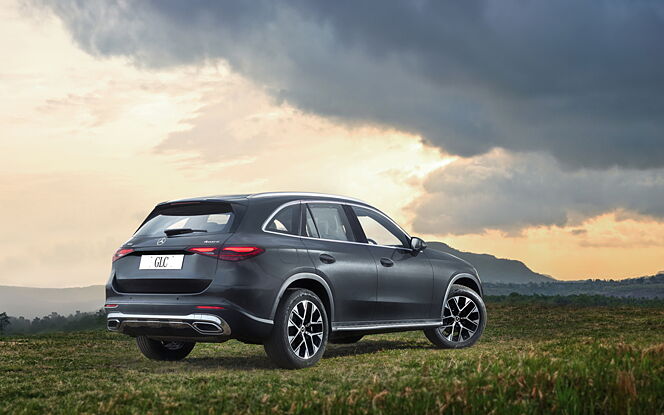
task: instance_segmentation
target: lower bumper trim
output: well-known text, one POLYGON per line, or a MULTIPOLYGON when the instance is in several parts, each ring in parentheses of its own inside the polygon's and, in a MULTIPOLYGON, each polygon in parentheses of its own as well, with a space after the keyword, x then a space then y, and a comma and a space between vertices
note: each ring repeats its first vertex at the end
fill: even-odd
POLYGON ((158 334, 163 332, 166 336, 169 332, 176 336, 198 336, 221 337, 228 338, 231 334, 231 329, 227 322, 218 316, 207 314, 171 315, 145 314, 128 314, 120 312, 112 312, 107 315, 107 327, 109 331, 115 331, 127 334, 140 334, 142 330, 147 333, 158 334))

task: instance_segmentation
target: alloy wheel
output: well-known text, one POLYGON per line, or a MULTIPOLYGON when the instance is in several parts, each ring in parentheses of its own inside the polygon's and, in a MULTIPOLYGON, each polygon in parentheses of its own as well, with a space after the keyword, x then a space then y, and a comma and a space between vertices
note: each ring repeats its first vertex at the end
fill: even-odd
POLYGON ((308 300, 302 300, 293 307, 289 316, 287 329, 289 345, 294 354, 303 359, 308 359, 316 354, 322 345, 323 337, 323 320, 321 312, 315 304, 308 300))
POLYGON ((443 325, 438 328, 443 337, 452 342, 459 343, 465 342, 473 336, 479 327, 481 315, 476 303, 469 297, 462 295, 457 295, 448 299, 443 310, 443 325))

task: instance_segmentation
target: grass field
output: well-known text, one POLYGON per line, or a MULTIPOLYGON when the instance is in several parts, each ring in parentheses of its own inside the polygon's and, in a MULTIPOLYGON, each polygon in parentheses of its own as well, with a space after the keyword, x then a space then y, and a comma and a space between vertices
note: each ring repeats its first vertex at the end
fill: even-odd
POLYGON ((490 304, 487 330, 482 340, 473 348, 453 351, 432 349, 422 332, 402 333, 367 337, 355 345, 330 345, 322 361, 314 368, 298 371, 276 370, 265 356, 261 346, 244 345, 235 341, 214 345, 198 345, 185 361, 173 363, 151 362, 141 356, 130 338, 102 331, 0 338, 0 413, 234 413, 456 413, 590 413, 651 414, 664 413, 664 308, 631 306, 588 307, 535 304, 490 304))

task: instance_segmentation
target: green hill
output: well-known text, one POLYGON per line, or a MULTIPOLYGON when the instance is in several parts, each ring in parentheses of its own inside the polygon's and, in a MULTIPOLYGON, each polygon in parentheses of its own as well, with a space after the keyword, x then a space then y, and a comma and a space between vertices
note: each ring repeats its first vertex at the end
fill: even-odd
POLYGON ((457 250, 442 242, 427 242, 429 249, 433 249, 448 253, 465 260, 472 264, 477 270, 481 278, 482 282, 497 283, 520 283, 518 284, 555 281, 554 279, 546 275, 534 272, 522 262, 517 260, 498 258, 492 255, 467 252, 457 250))

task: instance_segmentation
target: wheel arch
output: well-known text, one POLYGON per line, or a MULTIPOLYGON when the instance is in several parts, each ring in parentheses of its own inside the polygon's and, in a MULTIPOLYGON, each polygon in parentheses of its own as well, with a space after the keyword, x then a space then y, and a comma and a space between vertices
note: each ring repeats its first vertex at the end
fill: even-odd
POLYGON ((467 273, 461 273, 451 277, 446 289, 445 295, 443 299, 443 303, 444 305, 447 301, 452 285, 456 284, 458 285, 462 285, 475 291, 480 297, 483 297, 482 287, 479 278, 471 274, 467 273))
POLYGON ((322 301, 328 315, 328 320, 331 325, 334 315, 334 307, 333 294, 327 281, 318 275, 310 273, 300 273, 292 276, 285 280, 280 289, 273 305, 270 318, 273 319, 276 313, 276 310, 286 290, 296 288, 301 288, 308 289, 315 293, 320 299, 322 301))

